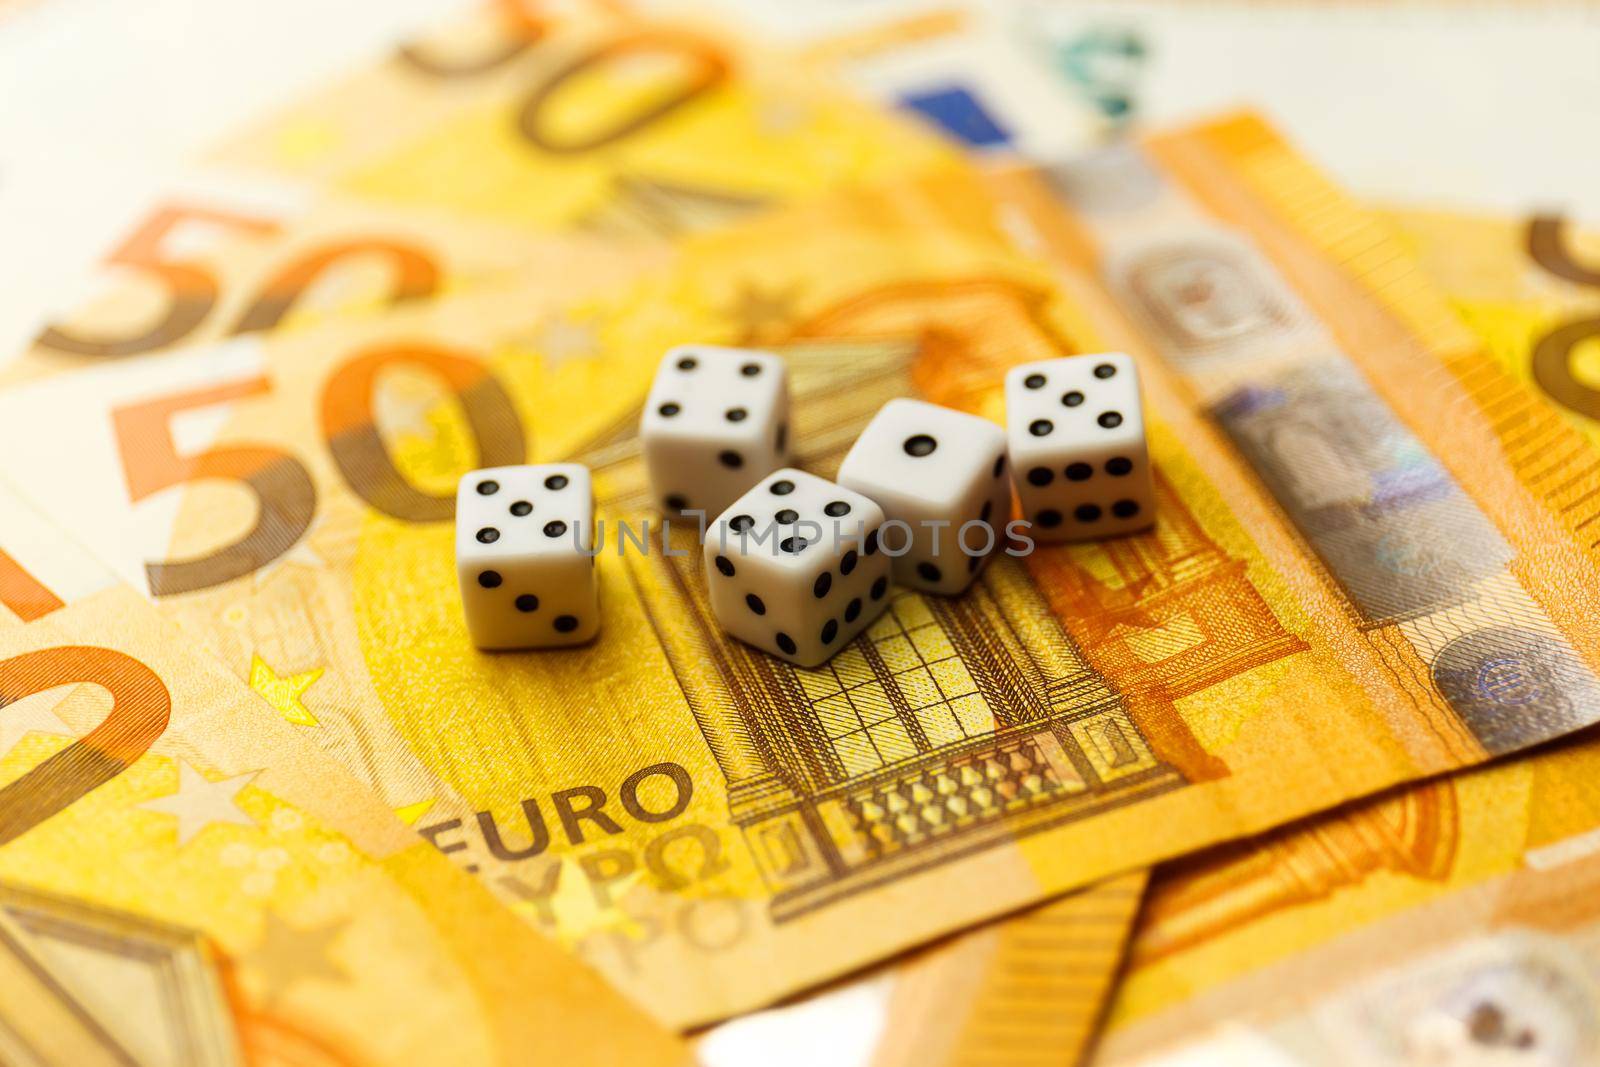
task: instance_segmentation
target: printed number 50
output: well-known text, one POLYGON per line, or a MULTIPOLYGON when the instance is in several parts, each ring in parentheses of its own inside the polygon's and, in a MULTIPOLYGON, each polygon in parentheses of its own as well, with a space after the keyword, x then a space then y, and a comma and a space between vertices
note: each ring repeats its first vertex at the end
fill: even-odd
POLYGON ((266 446, 230 446, 186 456, 179 453, 171 431, 171 418, 178 412, 210 406, 269 391, 270 385, 263 376, 247 380, 183 393, 116 409, 111 417, 130 497, 136 503, 164 489, 205 478, 229 480, 243 485, 256 497, 257 517, 253 528, 237 541, 198 558, 144 564, 151 595, 162 596, 208 588, 248 574, 288 551, 309 527, 316 509, 316 492, 308 472, 298 458, 266 446))

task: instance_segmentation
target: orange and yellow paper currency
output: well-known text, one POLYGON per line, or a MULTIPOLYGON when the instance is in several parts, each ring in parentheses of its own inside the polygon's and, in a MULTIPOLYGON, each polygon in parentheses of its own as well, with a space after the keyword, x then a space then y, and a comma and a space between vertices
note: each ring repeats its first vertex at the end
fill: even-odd
POLYGON ((1218 1063, 1300 1065, 1512 1062, 1525 1055, 1550 1064, 1592 1063, 1600 1047, 1595 1011, 1600 986, 1600 744, 1591 737, 1515 761, 1433 782, 1167 870, 1154 882, 1095 1064, 1218 1063))
POLYGON ((784 60, 704 26, 592 12, 535 16, 504 2, 436 32, 233 138, 158 202, 107 252, 104 288, 43 330, 27 358, 0 370, 8 382, 76 357, 120 357, 300 327, 461 292, 509 275, 527 281, 568 275, 621 282, 628 270, 649 264, 680 236, 842 186, 912 174, 954 155, 954 150, 915 123, 877 111, 784 60))
MULTIPOLYGON (((1600 1049, 1592 1013, 1596 1000, 1591 861, 1600 839, 1600 807, 1591 784, 1599 751, 1591 739, 1482 771, 1433 782, 1163 869, 1155 880, 1095 1064, 1206 1060, 1267 1064, 1455 1062, 1536 1053, 1550 1062, 1588 1062, 1600 1049)), ((1592 234, 1549 217, 1522 219, 1398 209, 1385 217, 1504 372, 1533 386, 1534 396, 1508 392, 1495 415, 1516 420, 1537 395, 1593 440, 1599 410, 1588 396, 1600 384, 1593 342, 1600 296, 1600 246, 1592 234)))
POLYGON ((0 912, 0 1060, 18 1067, 49 1067, 53 1064, 81 1064, 85 1067, 129 1067, 138 1062, 62 984, 53 971, 45 965, 33 939, 12 919, 0 912))
POLYGON ((1386 212, 1423 268, 1488 350, 1510 374, 1528 383, 1592 441, 1600 441, 1600 234, 1553 215, 1522 219, 1413 209, 1386 212))
POLYGON ((1600 582, 1584 508, 1600 508, 1600 474, 1585 471, 1584 438, 1533 395, 1523 431, 1496 422, 1484 404, 1524 398, 1528 386, 1496 370, 1391 238, 1256 119, 1242 116, 1173 133, 1068 167, 983 178, 957 166, 679 241, 669 264, 619 284, 562 276, 309 330, 267 332, 127 362, 80 358, 0 397, 0 448, 38 461, 15 471, 31 495, 155 598, 161 609, 457 863, 667 1021, 686 1025, 744 1010, 956 928, 1091 881, 1563 734, 1596 717, 1600 582), (656 352, 687 337, 771 346, 790 359, 802 462, 826 474, 882 400, 907 393, 998 417, 1003 369, 1023 359, 1113 347, 1132 351, 1145 376, 1162 517, 1151 535, 998 559, 974 593, 953 602, 904 593, 870 634, 819 671, 795 671, 723 639, 708 614, 683 530, 599 560, 608 616, 597 644, 574 652, 489 657, 472 651, 461 628, 450 555, 450 485, 472 465, 567 458, 592 465, 608 520, 649 515, 633 429, 656 352), (1561 488, 1508 461, 1506 433, 1544 433, 1561 488))
POLYGON ((12 494, 0 488, 0 924, 0 987, 6 990, 0 1046, 47 1063, 244 1064, 687 1062, 686 1050, 627 1004, 600 979, 520 923, 404 826, 257 695, 202 656, 140 597, 99 569, 12 494))

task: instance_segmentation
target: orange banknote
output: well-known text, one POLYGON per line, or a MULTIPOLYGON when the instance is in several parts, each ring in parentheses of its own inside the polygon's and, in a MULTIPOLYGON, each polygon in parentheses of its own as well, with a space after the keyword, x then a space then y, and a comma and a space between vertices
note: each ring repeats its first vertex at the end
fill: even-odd
MULTIPOLYGON (((762 1005, 944 934, 1113 875, 1566 733, 1600 715, 1600 571, 1571 502, 1600 484, 1575 466, 1558 495, 1511 464, 1473 376, 1499 372, 1389 234, 1256 118, 1240 116, 1175 131, 1071 166, 984 176, 955 163, 913 179, 810 202, 679 242, 669 264, 618 286, 547 277, 364 318, 56 373, 0 395, 0 440, 27 492, 158 602, 162 610, 456 862, 664 1020, 691 1025, 762 1005), (897 592, 884 619, 823 668, 798 671, 727 639, 714 624, 684 529, 607 549, 598 564, 606 615, 598 642, 582 650, 490 656, 469 647, 453 583, 452 486, 475 465, 566 459, 590 465, 607 519, 653 520, 634 428, 658 353, 689 339, 771 347, 789 360, 799 462, 826 476, 883 401, 907 393, 998 419, 1005 368, 1030 359, 1111 348, 1130 352, 1143 374, 1160 517, 1149 534, 999 558, 961 599, 897 592)), ((1535 405, 1534 425, 1565 443, 1582 435, 1535 405)))
POLYGON ((0 923, 0 1049, 9 1063, 166 1065, 377 1064, 688 1063, 688 1051, 587 970, 505 911, 488 893, 423 842, 250 689, 201 654, 173 627, 0 482, 0 923))

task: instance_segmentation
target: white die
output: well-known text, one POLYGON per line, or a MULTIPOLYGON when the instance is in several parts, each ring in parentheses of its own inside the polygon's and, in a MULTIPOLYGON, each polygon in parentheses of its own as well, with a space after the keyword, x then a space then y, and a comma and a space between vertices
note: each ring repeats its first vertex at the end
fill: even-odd
POLYGON ((1024 518, 1033 524, 1028 534, 1040 541, 1082 540, 1118 535, 1147 528, 1153 523, 1155 505, 1136 364, 1126 353, 1106 353, 1053 359, 1014 367, 1007 373, 1005 389, 1010 460, 1024 518))
POLYGON ((894 579, 901 585, 950 596, 964 591, 976 576, 992 550, 1001 545, 1011 506, 1011 486, 1006 467, 1006 434, 986 419, 922 401, 900 398, 886 402, 857 439, 838 470, 838 483, 872 498, 884 511, 892 526, 884 532, 884 543, 896 553, 909 537, 909 549, 893 558, 894 579))
POLYGON ((577 463, 496 467, 469 472, 459 482, 456 501, 456 560, 465 617, 473 643, 484 650, 578 645, 593 638, 599 626, 593 489, 589 469, 577 463))
POLYGON ((720 625, 734 637, 805 668, 822 663, 864 630, 887 607, 891 564, 877 542, 884 515, 870 498, 800 470, 780 469, 737 500, 707 528, 703 548, 710 605, 720 625))
POLYGON ((708 516, 716 515, 764 476, 787 462, 789 406, 786 365, 780 357, 767 352, 689 344, 670 349, 658 368, 641 420, 640 435, 654 500, 664 512, 701 511, 708 516))

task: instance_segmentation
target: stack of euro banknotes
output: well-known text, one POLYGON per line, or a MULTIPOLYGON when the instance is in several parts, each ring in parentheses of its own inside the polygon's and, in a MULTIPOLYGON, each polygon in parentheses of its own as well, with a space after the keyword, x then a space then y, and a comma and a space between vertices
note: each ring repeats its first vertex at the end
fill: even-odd
POLYGON ((971 1065, 1595 1063, 1600 1048, 1600 388, 1600 239, 1555 219, 1379 212, 1350 197, 1264 115, 1240 110, 1176 128, 1070 127, 1080 152, 1007 151, 1004 126, 957 91, 898 109, 844 84, 835 50, 757 41, 707 17, 605 3, 552 10, 497 2, 238 128, 107 248, 99 285, 0 362, 0 1062, 32 1065, 741 1064, 971 1065), (688 340, 771 349, 789 361, 802 466, 827 476, 880 403, 907 394, 998 419, 1007 366, 1071 353, 1124 350, 1141 366, 1160 512, 1149 534, 998 559, 958 602, 900 591, 882 622, 824 667, 805 671, 736 650, 714 626, 679 532, 599 558, 607 624, 591 648, 484 656, 465 638, 451 558, 454 481, 475 466, 576 460, 594 468, 602 518, 650 517, 634 427, 659 353, 688 340))

